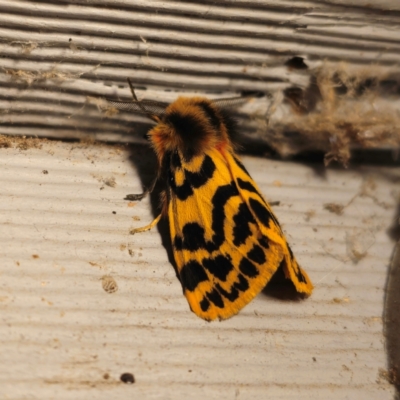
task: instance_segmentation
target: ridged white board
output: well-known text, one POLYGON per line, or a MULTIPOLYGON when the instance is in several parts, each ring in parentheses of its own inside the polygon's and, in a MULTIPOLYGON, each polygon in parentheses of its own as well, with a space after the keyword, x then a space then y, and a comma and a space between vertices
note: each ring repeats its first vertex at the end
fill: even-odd
POLYGON ((298 302, 261 294, 238 315, 227 321, 206 323, 191 313, 157 229, 133 236, 129 235, 130 228, 147 224, 153 218, 149 198, 135 204, 123 200, 125 194, 139 192, 142 184, 137 171, 142 169, 145 180, 152 176, 151 152, 145 147, 133 148, 37 141, 30 142, 27 151, 12 147, 0 149, 0 255, 0 386, 3 399, 219 399, 223 398, 242 399, 393 399, 394 389, 383 377, 386 366, 382 320, 384 289, 393 244, 387 232, 393 224, 399 189, 393 183, 400 178, 399 170, 360 166, 346 170, 321 170, 319 166, 275 161, 247 156, 242 159, 267 198, 281 203, 274 208, 298 259, 315 284, 315 291, 309 299, 298 302), (351 203, 340 216, 325 209, 324 203, 346 204, 352 199, 351 203), (131 372, 137 381, 132 385, 123 384, 118 378, 125 372, 131 372), (354 255, 364 253, 357 262, 353 261, 354 255))
MULTIPOLYGON (((365 79, 367 85, 377 79, 378 85, 376 100, 390 95, 392 100, 398 99, 400 50, 399 32, 400 20, 400 3, 396 0, 369 2, 363 0, 327 1, 250 0, 209 2, 199 1, 88 0, 64 1, 28 1, 0 0, 0 133, 22 135, 26 134, 59 138, 92 135, 98 139, 119 140, 136 140, 141 136, 127 124, 133 117, 124 116, 117 119, 101 119, 94 105, 100 96, 130 96, 125 79, 130 76, 135 86, 149 90, 140 93, 141 97, 171 101, 181 93, 220 94, 225 95, 252 90, 268 93, 264 106, 268 108, 271 99, 279 99, 285 89, 304 89, 314 81, 318 68, 342 74, 343 69, 351 71, 349 80, 365 79), (305 62, 286 65, 294 56, 305 62)), ((390 105, 397 111, 399 105, 390 105)))

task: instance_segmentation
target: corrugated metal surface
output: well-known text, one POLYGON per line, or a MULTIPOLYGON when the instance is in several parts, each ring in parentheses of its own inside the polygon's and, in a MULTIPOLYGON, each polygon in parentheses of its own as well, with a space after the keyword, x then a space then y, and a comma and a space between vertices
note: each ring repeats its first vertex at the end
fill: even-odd
POLYGON ((320 170, 319 165, 304 165, 246 157, 242 159, 269 200, 281 202, 275 209, 298 259, 315 284, 315 293, 306 301, 294 301, 280 297, 278 289, 261 294, 237 316, 225 322, 207 323, 191 314, 157 229, 130 237, 129 229, 149 222, 152 217, 149 199, 134 203, 123 201, 126 194, 140 191, 141 183, 153 174, 149 149, 139 147, 129 150, 122 147, 48 142, 39 140, 6 142, 12 147, 0 149, 1 245, 0 282, 0 379, 1 397, 7 399, 124 399, 129 398, 152 399, 289 398, 320 399, 392 399, 395 390, 385 379, 386 359, 382 326, 384 288, 393 244, 386 231, 393 222, 398 191, 399 170, 362 167, 346 170, 320 170), (347 205, 340 216, 323 207, 327 202, 347 205), (125 371, 134 374, 136 381, 133 385, 125 385, 118 379, 125 371))
MULTIPOLYGON (((380 99, 388 93, 398 100, 400 48, 398 37, 400 18, 400 6, 396 0, 367 3, 363 1, 250 1, 196 2, 120 0, 114 1, 24 1, 0 0, 0 47, 1 59, 0 78, 0 121, 2 133, 56 137, 80 137, 90 134, 100 139, 136 140, 135 129, 128 123, 136 117, 123 116, 102 120, 93 104, 99 96, 129 96, 125 78, 130 77, 136 86, 149 89, 141 97, 171 101, 179 93, 207 92, 222 93, 255 90, 266 92, 271 96, 262 100, 258 114, 262 116, 268 106, 273 115, 283 100, 283 90, 313 87, 321 69, 340 80, 344 70, 350 73, 346 83, 356 82, 361 93, 377 79, 376 98, 380 99), (174 91, 166 94, 165 89, 174 91)), ((278 112, 280 122, 292 120, 290 113, 283 118, 278 112)), ((399 110, 398 106, 385 104, 383 109, 399 110)), ((370 113, 365 113, 363 120, 373 119, 370 113)), ((303 103, 315 102, 311 95, 303 103)), ((267 136, 264 123, 263 132, 260 136, 267 136)), ((289 125, 286 129, 293 132, 293 127, 289 125)))

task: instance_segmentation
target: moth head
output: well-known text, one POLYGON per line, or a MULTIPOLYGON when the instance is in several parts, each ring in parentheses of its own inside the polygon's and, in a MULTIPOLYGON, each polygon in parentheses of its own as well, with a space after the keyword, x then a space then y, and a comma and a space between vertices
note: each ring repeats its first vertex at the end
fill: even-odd
POLYGON ((226 121, 226 117, 216 105, 211 101, 205 98, 197 97, 180 97, 166 108, 165 112, 160 121, 149 133, 150 139, 156 151, 160 155, 165 152, 178 152, 182 157, 188 161, 194 156, 204 153, 210 148, 230 143, 226 121))
POLYGON ((131 82, 128 78, 133 98, 131 102, 124 102, 107 99, 108 103, 120 110, 138 112, 146 115, 151 119, 156 122, 156 126, 150 130, 147 136, 158 156, 160 163, 166 152, 177 152, 183 158, 189 161, 193 156, 201 154, 214 147, 220 148, 232 146, 230 137, 235 127, 235 123, 229 114, 228 110, 247 101, 248 96, 225 98, 215 100, 199 97, 181 97, 170 104, 162 102, 147 100, 138 100, 131 82))

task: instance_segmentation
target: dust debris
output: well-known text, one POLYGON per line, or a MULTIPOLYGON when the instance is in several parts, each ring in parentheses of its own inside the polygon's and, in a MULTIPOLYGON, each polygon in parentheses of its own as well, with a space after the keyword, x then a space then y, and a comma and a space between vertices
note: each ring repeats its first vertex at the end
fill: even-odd
POLYGON ((353 203, 355 199, 359 196, 359 193, 356 193, 346 204, 332 203, 326 203, 322 206, 327 210, 338 215, 342 215, 344 211, 345 207, 346 208, 353 203))
POLYGON ((339 304, 345 303, 349 303, 350 299, 348 297, 345 297, 341 298, 333 298, 333 302, 339 304))
POLYGON ((99 264, 98 263, 89 261, 88 263, 92 266, 95 267, 99 267, 97 268, 103 269, 104 267, 99 264))
POLYGON ((115 177, 111 176, 107 177, 100 176, 102 175, 92 173, 91 175, 95 178, 98 182, 110 187, 115 188, 117 185, 115 177))
POLYGON ((367 255, 368 249, 373 245, 375 241, 375 237, 372 231, 367 230, 356 229, 352 232, 346 232, 346 245, 347 253, 351 260, 356 264, 367 255))
POLYGON ((60 71, 57 71, 56 66, 46 71, 32 71, 28 70, 16 69, 3 68, 6 74, 13 80, 24 83, 28 86, 30 86, 34 83, 39 82, 43 82, 49 80, 60 82, 70 79, 76 79, 80 77, 83 73, 75 74, 68 73, 60 71))
POLYGON ((135 381, 134 375, 130 373, 123 373, 122 375, 121 373, 120 380, 124 383, 129 384, 133 384, 135 381))
POLYGON ((12 147, 12 144, 13 142, 12 138, 4 135, 0 135, 0 148, 8 148, 12 147))
POLYGON ((128 244, 128 252, 131 257, 133 257, 135 254, 135 250, 134 250, 135 248, 133 244, 128 244))
POLYGON ((114 177, 108 177, 110 178, 105 178, 103 181, 105 185, 113 188, 116 187, 116 181, 114 177))
POLYGON ((369 198, 376 204, 381 207, 385 209, 389 209, 393 207, 389 204, 383 201, 379 200, 375 193, 376 191, 377 185, 375 180, 373 176, 368 176, 363 182, 359 191, 359 196, 365 198, 369 198))
POLYGON ((102 285, 103 290, 108 293, 113 293, 117 291, 118 290, 118 286, 117 283, 114 278, 109 275, 105 275, 101 277, 102 285))
POLYGON ((304 218, 306 222, 309 222, 311 219, 312 218, 316 215, 316 211, 311 209, 311 210, 306 211, 304 218))
POLYGON ((345 207, 344 205, 336 203, 327 203, 323 204, 324 209, 325 209, 333 213, 338 215, 342 215, 345 207))
POLYGON ((0 148, 16 148, 23 151, 27 150, 32 148, 41 149, 44 143, 48 141, 47 139, 43 138, 32 137, 20 136, 14 136, 0 135, 0 148))
POLYGON ((282 202, 278 201, 271 201, 269 202, 268 202, 270 206, 274 207, 275 206, 280 206, 280 203, 282 202))
POLYGON ((111 117, 119 113, 119 110, 115 107, 108 103, 106 99, 98 97, 88 96, 86 98, 86 103, 95 105, 99 111, 100 112, 106 117, 111 117))
POLYGON ((28 41, 12 41, 10 44, 10 45, 15 46, 17 46, 21 48, 21 53, 24 54, 29 54, 39 46, 40 45, 36 42, 28 41))
POLYGON ((286 90, 281 99, 274 99, 274 112, 260 118, 260 132, 263 119, 267 118, 267 130, 263 127, 263 136, 270 146, 283 156, 288 156, 307 151, 321 151, 325 153, 325 165, 335 161, 346 167, 349 163, 353 148, 373 149, 388 148, 400 148, 400 116, 395 105, 385 93, 384 89, 386 81, 393 81, 394 90, 400 86, 400 82, 396 71, 383 67, 376 66, 360 67, 352 67, 346 63, 332 64, 326 62, 321 66, 309 71, 311 75, 309 85, 305 88, 293 87, 286 90), (282 108, 287 107, 287 117, 282 118, 282 108))

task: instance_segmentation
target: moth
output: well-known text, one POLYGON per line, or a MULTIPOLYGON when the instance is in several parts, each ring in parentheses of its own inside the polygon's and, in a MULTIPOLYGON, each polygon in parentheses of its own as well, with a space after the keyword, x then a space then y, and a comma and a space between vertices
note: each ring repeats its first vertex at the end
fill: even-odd
POLYGON ((152 229, 163 217, 168 218, 172 248, 177 269, 184 293, 191 309, 198 316, 206 320, 227 319, 235 315, 263 289, 277 270, 281 267, 286 278, 291 280, 298 292, 307 295, 311 294, 313 286, 306 272, 300 268, 287 242, 277 219, 255 183, 238 157, 231 139, 234 124, 228 110, 243 101, 243 97, 213 100, 202 97, 180 97, 171 104, 146 100, 138 101, 132 85, 128 79, 134 101, 122 102, 107 99, 108 103, 120 110, 144 113, 157 124, 147 134, 158 160, 158 171, 152 185, 141 194, 128 196, 132 200, 139 200, 153 190, 157 181, 161 181, 164 186, 161 196, 161 212, 149 225, 131 230, 132 234, 152 229))

